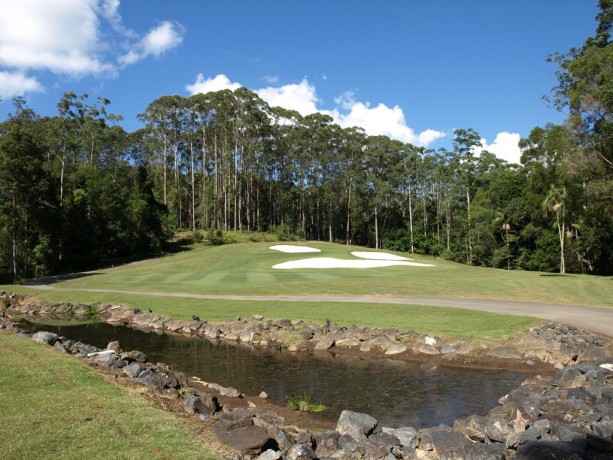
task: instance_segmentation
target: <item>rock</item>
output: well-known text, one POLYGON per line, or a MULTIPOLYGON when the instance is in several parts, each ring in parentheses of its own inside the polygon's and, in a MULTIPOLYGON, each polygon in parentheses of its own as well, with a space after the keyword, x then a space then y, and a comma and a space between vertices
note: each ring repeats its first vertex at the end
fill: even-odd
POLYGON ((258 455, 267 450, 274 447, 274 441, 271 440, 266 430, 262 427, 253 425, 230 429, 226 429, 224 426, 220 426, 215 429, 215 434, 223 443, 236 450, 243 456, 251 456, 258 455))
POLYGON ((444 456, 450 459, 453 458, 462 458, 459 452, 465 447, 471 444, 471 441, 469 440, 461 434, 454 431, 450 427, 442 426, 430 429, 422 433, 420 443, 432 446, 431 447, 439 459, 444 456))
POLYGON ((324 431, 315 434, 314 437, 315 441, 316 449, 315 451, 318 457, 332 457, 334 453, 340 448, 338 441, 340 437, 340 433, 333 431, 324 431))
POLYGON ((121 360, 119 356, 109 349, 108 352, 99 352, 94 354, 93 360, 97 365, 109 368, 117 369, 125 366, 125 362, 121 360))
POLYGON ((159 374, 156 370, 152 368, 148 368, 141 373, 138 377, 137 380, 149 387, 159 391, 170 388, 175 385, 175 380, 167 376, 159 374))
POLYGON ((385 427, 381 430, 397 438, 402 446, 411 447, 416 447, 418 441, 417 434, 417 430, 412 427, 403 427, 394 429, 385 427))
POLYGON ((357 338, 354 337, 350 338, 338 340, 337 340, 335 345, 339 348, 351 348, 359 346, 362 342, 357 338))
POLYGON ((331 337, 324 337, 324 338, 317 342, 317 343, 314 348, 314 349, 318 351, 322 351, 327 350, 335 346, 335 339, 331 337))
POLYGON ((608 421, 593 422, 591 426, 594 433, 598 436, 609 439, 613 439, 613 421, 610 420, 608 421))
POLYGON ((490 441, 505 442, 507 438, 514 432, 512 428, 503 420, 496 420, 487 424, 485 429, 485 433, 487 437, 490 441))
POLYGON ((126 366, 122 369, 125 374, 129 377, 133 379, 135 379, 147 368, 140 363, 136 362, 133 363, 126 366))
POLYGON ((440 350, 429 344, 423 343, 417 343, 413 348, 415 352, 425 354, 432 355, 436 355, 440 354, 440 350))
POLYGON ((314 439, 312 435, 308 432, 308 430, 303 429, 298 432, 295 438, 296 442, 297 443, 306 445, 310 447, 314 447, 314 439))
MULTIPOLYGON (((467 460, 503 460, 507 458, 504 445, 499 443, 491 444, 486 444, 479 443, 471 445, 467 445, 455 450, 454 454, 458 459, 467 460)), ((455 457, 452 456, 447 458, 451 459, 455 457)))
POLYGON ((336 431, 342 435, 348 434, 355 439, 365 439, 374 429, 377 425, 377 420, 369 415, 350 411, 345 409, 341 414, 337 424, 336 431))
POLYGON ((124 352, 124 351, 119 342, 120 341, 111 341, 113 342, 109 342, 106 348, 108 350, 112 350, 118 355, 119 355, 124 352))
MULTIPOLYGON (((279 448, 284 451, 288 451, 296 442, 289 434, 287 431, 281 428, 275 427, 274 432, 272 436, 276 442, 279 448)), ((269 433, 270 435, 270 430, 269 433)))
POLYGON ((289 460, 307 460, 316 459, 317 457, 315 452, 310 446, 302 444, 296 444, 290 448, 290 449, 287 453, 286 458, 289 460))
POLYGON ((586 450, 584 446, 577 445, 570 442, 564 442, 542 441, 536 442, 532 441, 525 444, 519 447, 514 458, 517 460, 554 459, 561 460, 572 460, 585 458, 586 450))
POLYGON ((269 449, 264 452, 256 459, 261 460, 278 460, 282 459, 283 455, 281 452, 270 449, 269 449))
POLYGON ((44 344, 48 345, 53 346, 58 339, 58 335, 50 332, 43 331, 39 331, 32 335, 32 340, 38 343, 44 344))
POLYGON ((217 384, 213 383, 208 383, 208 387, 217 391, 223 396, 234 397, 232 398, 237 398, 241 396, 241 393, 236 389, 232 387, 223 387, 217 384))
POLYGON ((148 358, 143 352, 139 351, 132 351, 128 352, 120 353, 120 357, 125 360, 129 362, 133 362, 146 363, 148 362, 148 358))
POLYGON ((259 398, 264 399, 268 399, 269 396, 268 395, 266 392, 262 391, 259 395, 259 398))
POLYGON ((404 345, 396 344, 392 344, 387 350, 385 353, 387 355, 393 355, 405 352, 408 348, 404 345))
POLYGON ((462 434, 473 441, 483 442, 486 437, 486 418, 478 415, 473 415, 463 419, 459 419, 454 422, 453 427, 454 430, 462 434))
POLYGON ((205 407, 200 398, 196 396, 188 396, 184 402, 184 407, 185 411, 191 414, 196 414, 205 413, 206 411, 205 407))

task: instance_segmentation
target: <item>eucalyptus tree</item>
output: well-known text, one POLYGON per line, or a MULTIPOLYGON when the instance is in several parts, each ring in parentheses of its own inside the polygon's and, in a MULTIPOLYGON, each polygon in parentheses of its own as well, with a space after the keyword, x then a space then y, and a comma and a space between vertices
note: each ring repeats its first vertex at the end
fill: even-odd
POLYGON ((474 150, 475 147, 481 147, 480 137, 477 132, 471 128, 467 129, 458 129, 454 131, 454 151, 457 156, 457 160, 456 165, 460 174, 460 185, 465 196, 466 208, 466 226, 465 230, 466 246, 466 261, 469 265, 473 263, 473 247, 471 239, 471 200, 475 191, 475 185, 476 177, 475 173, 476 161, 474 150))
POLYGON ((152 160, 157 170, 161 170, 162 194, 162 200, 165 205, 171 205, 177 224, 180 224, 180 207, 179 165, 182 142, 182 116, 183 98, 177 95, 160 97, 149 104, 143 113, 138 116, 141 121, 145 122, 147 128, 151 134, 153 152, 154 156, 152 160), (169 203, 168 173, 170 168, 175 180, 173 194, 175 198, 175 203, 169 203))

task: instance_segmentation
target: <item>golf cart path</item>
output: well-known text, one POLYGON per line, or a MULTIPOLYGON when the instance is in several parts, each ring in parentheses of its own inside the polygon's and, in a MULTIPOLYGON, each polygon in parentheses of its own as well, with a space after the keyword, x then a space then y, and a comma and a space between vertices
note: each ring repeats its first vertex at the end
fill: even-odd
POLYGON ((258 301, 325 302, 358 303, 370 303, 418 305, 470 309, 495 313, 499 313, 535 317, 563 323, 595 332, 606 336, 613 337, 613 307, 553 304, 528 302, 491 300, 480 300, 445 298, 397 297, 371 296, 326 296, 272 295, 262 296, 218 295, 187 293, 177 293, 142 291, 103 289, 66 289, 44 284, 39 282, 28 285, 37 289, 53 291, 69 291, 126 294, 146 296, 216 300, 258 301))

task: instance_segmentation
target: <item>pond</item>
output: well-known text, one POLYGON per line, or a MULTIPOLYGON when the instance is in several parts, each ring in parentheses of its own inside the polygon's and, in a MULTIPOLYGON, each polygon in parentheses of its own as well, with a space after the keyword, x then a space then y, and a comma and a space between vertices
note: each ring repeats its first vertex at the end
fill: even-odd
POLYGON ((326 352, 306 353, 295 353, 264 347, 225 342, 213 342, 198 338, 148 332, 100 323, 61 326, 29 323, 28 327, 33 331, 44 330, 54 332, 65 337, 103 348, 111 341, 118 340, 126 350, 140 350, 147 354, 151 361, 165 363, 190 376, 196 376, 205 381, 233 387, 245 394, 255 396, 264 390, 273 402, 284 404, 289 396, 306 396, 314 403, 321 403, 329 407, 322 417, 337 418, 343 409, 366 413, 376 418, 381 426, 397 427, 401 426, 430 427, 443 423, 451 426, 454 420, 473 414, 483 415, 497 405, 498 399, 526 379, 526 375, 507 371, 489 371, 448 368, 384 358, 360 358, 326 352))

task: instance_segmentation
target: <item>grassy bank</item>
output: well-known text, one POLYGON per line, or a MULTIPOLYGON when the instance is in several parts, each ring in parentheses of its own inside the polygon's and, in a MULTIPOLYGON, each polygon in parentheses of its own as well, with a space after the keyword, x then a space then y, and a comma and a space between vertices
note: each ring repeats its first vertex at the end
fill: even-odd
POLYGON ((237 317, 248 318, 256 314, 275 319, 285 318, 317 322, 322 323, 327 319, 342 325, 351 325, 399 329, 411 329, 418 332, 444 336, 452 338, 487 339, 511 338, 525 331, 532 326, 544 322, 537 318, 497 314, 464 309, 411 305, 355 303, 214 300, 190 299, 167 297, 155 297, 108 293, 39 291, 34 293, 40 299, 60 302, 87 303, 95 302, 116 303, 131 307, 137 307, 144 311, 152 310, 156 314, 178 319, 191 320, 192 316, 197 316, 206 321, 230 321, 237 317))
POLYGON ((599 277, 583 275, 564 275, 473 267, 424 256, 410 256, 417 261, 436 265, 432 267, 416 267, 402 266, 367 269, 320 269, 276 270, 272 268, 275 264, 303 258, 324 257, 355 259, 349 252, 365 248, 317 242, 303 243, 322 250, 317 254, 287 254, 268 249, 271 243, 264 242, 200 248, 156 259, 147 260, 100 271, 75 279, 58 282, 53 285, 63 289, 100 289, 133 290, 180 293, 239 295, 326 295, 436 297, 494 300, 506 300, 585 305, 601 305, 613 307, 613 277, 599 277))
POLYGON ((0 333, 0 411, 3 421, 0 433, 0 450, 3 458, 22 458, 26 459, 49 458, 75 459, 92 458, 128 458, 132 459, 169 458, 204 459, 215 458, 188 430, 183 420, 157 408, 136 393, 113 385, 90 370, 84 362, 33 342, 26 338, 0 333))

